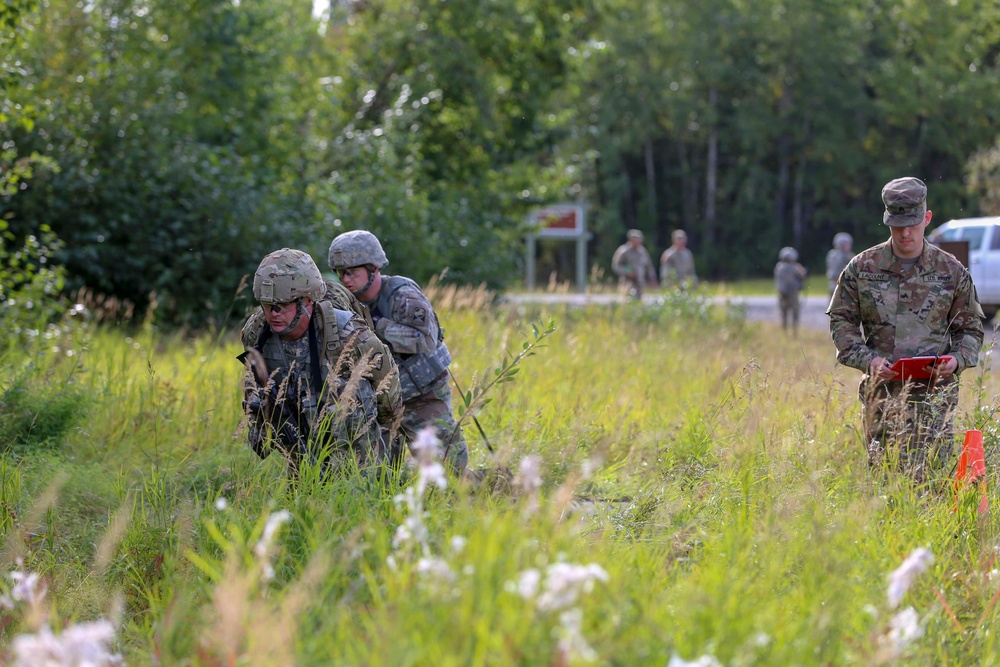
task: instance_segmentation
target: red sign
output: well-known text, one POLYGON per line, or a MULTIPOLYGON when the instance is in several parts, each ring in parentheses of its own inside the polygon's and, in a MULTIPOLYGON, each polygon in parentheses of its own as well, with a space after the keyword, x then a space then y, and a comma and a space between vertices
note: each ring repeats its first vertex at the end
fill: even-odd
POLYGON ((584 214, 582 206, 568 205, 556 205, 540 209, 534 212, 530 218, 538 236, 577 236, 584 233, 584 214))

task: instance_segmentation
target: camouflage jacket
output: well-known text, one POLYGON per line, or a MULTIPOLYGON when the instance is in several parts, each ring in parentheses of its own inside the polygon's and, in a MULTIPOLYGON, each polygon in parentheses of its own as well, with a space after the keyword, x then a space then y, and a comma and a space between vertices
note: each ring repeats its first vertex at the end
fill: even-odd
POLYGON ((389 347, 398 367, 403 403, 432 391, 443 384, 447 384, 446 370, 451 362, 451 357, 435 312, 428 299, 415 282, 405 277, 383 275, 381 289, 376 299, 367 304, 374 318, 376 335, 389 347))
POLYGON ((841 275, 828 308, 831 332, 840 363, 867 372, 871 361, 879 355, 892 363, 900 358, 915 356, 953 355, 958 360, 958 372, 977 365, 984 337, 981 309, 970 274, 954 256, 925 241, 923 251, 914 266, 906 271, 892 252, 890 240, 859 253, 849 262, 841 275))
POLYGON ((634 271, 636 280, 641 284, 654 283, 656 279, 651 257, 645 247, 632 248, 630 244, 625 243, 616 250, 612 259, 612 269, 615 274, 623 277, 634 271))
MULTIPOLYGON (((363 359, 369 360, 364 377, 375 391, 378 425, 391 426, 402 406, 398 370, 386 347, 369 329, 360 315, 342 308, 337 298, 315 303, 310 327, 318 333, 318 352, 320 359, 320 383, 327 383, 330 369, 337 368, 336 376, 344 380, 349 379, 354 364, 363 359), (337 321, 338 313, 349 320, 342 324, 337 321)), ((258 307, 249 317, 242 330, 241 338, 245 347, 260 347, 270 372, 277 370, 287 372, 288 366, 277 336, 270 336, 265 347, 258 344, 267 325, 262 309, 258 307)), ((306 374, 314 370, 306 363, 306 374)))
POLYGON ((689 283, 694 286, 697 282, 693 254, 689 248, 678 249, 672 246, 662 253, 660 260, 660 278, 664 285, 689 283))
POLYGON ((852 252, 838 248, 835 248, 828 251, 826 258, 826 275, 831 292, 835 288, 837 279, 850 260, 853 256, 852 252))
POLYGON ((802 290, 807 272, 806 268, 801 264, 797 262, 780 261, 776 264, 773 272, 776 290, 780 296, 793 297, 797 297, 802 290))

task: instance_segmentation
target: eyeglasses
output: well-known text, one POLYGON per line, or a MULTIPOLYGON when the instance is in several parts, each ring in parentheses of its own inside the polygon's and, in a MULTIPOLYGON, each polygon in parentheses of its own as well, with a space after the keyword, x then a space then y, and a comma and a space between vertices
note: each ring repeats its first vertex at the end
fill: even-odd
POLYGON ((359 271, 363 270, 367 272, 368 268, 366 265, 361 265, 342 269, 337 269, 336 273, 340 279, 342 279, 349 274, 353 275, 359 271))
POLYGON ((261 304, 262 308, 269 309, 271 313, 278 313, 286 309, 290 306, 298 304, 298 300, 293 301, 281 303, 261 304))

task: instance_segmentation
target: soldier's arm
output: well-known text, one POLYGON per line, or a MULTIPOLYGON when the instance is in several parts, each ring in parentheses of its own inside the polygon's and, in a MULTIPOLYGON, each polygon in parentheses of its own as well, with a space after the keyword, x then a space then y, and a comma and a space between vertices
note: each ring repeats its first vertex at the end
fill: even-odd
POLYGON ((841 276, 827 311, 830 318, 830 328, 833 341, 838 350, 837 358, 840 363, 867 373, 873 359, 879 356, 877 352, 866 345, 861 333, 861 321, 860 302, 857 286, 857 273, 854 265, 850 265, 841 276))
POLYGON ((436 349, 439 335, 439 330, 433 310, 426 296, 418 290, 407 286, 401 288, 393 295, 392 316, 379 318, 376 324, 376 332, 379 338, 388 343, 394 353, 398 355, 429 353, 436 349))
POLYGON ((957 372, 977 366, 984 339, 984 331, 982 321, 984 315, 978 300, 973 282, 969 273, 965 271, 959 280, 949 315, 949 329, 951 341, 951 349, 949 353, 955 357, 958 362, 957 372))
POLYGON ((678 278, 676 269, 673 264, 673 254, 669 248, 661 254, 660 261, 660 278, 661 282, 666 283, 675 281, 678 278))
POLYGON ((619 276, 624 276, 630 271, 629 267, 624 265, 622 261, 626 251, 626 247, 622 246, 616 250, 612 258, 611 268, 614 273, 619 276))

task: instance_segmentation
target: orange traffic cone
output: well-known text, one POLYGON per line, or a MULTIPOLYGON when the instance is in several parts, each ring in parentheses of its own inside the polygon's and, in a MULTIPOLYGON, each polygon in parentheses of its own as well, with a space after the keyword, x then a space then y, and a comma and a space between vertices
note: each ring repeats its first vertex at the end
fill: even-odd
POLYGON ((985 457, 983 442, 983 433, 979 430, 967 430, 956 474, 955 483, 956 491, 960 491, 967 486, 978 482, 981 494, 981 498, 978 509, 980 515, 987 514, 989 507, 987 488, 985 457))

